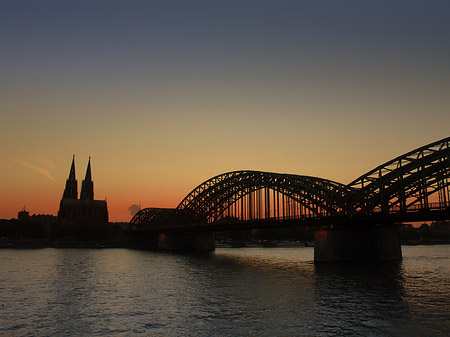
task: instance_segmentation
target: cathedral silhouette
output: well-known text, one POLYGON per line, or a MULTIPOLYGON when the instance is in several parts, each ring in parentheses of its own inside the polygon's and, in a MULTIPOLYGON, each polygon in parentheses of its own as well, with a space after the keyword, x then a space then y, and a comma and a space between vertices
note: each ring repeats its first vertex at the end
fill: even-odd
POLYGON ((61 200, 58 215, 61 225, 105 225, 108 221, 108 212, 106 200, 94 200, 94 190, 91 172, 90 156, 88 163, 85 178, 82 182, 80 197, 78 200, 78 190, 75 169, 75 156, 74 154, 68 179, 66 180, 66 184, 62 199, 61 200))

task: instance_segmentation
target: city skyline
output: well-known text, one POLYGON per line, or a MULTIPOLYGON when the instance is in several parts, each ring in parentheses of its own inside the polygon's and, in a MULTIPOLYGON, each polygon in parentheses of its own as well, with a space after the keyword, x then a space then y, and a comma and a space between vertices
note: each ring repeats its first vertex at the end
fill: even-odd
POLYGON ((449 21, 450 6, 446 1, 345 2, 345 6, 332 1, 250 1, 228 2, 188 1, 148 2, 98 1, 61 4, 57 1, 7 2, 2 3, 0 26, 5 33, 0 39, 3 45, 0 87, 1 139, 0 218, 14 218, 25 204, 31 213, 56 214, 70 167, 72 155, 76 154, 76 171, 82 173, 91 155, 96 199, 107 199, 111 221, 129 221, 128 206, 139 203, 144 207, 175 207, 195 187, 209 178, 228 171, 253 170, 315 176, 346 184, 375 167, 418 147, 449 136, 450 110, 449 21))

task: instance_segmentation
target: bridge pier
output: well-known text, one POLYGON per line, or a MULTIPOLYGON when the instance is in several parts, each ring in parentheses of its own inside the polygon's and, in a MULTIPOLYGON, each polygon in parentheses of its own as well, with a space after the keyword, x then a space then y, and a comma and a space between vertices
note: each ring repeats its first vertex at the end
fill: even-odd
POLYGON ((212 232, 169 232, 167 233, 162 233, 159 235, 158 246, 158 250, 179 251, 192 251, 207 252, 215 250, 215 234, 212 232))
POLYGON ((356 261, 377 261, 400 260, 402 259, 401 247, 399 238, 398 227, 394 226, 370 226, 348 227, 331 227, 317 229, 314 234, 314 262, 321 262, 356 261))

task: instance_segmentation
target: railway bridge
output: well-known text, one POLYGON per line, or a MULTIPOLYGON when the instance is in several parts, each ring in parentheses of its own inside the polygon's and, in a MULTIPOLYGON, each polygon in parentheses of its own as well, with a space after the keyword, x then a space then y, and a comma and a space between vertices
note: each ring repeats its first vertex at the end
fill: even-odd
POLYGON ((162 249, 189 249, 214 250, 214 232, 241 229, 278 228, 297 226, 315 227, 315 261, 330 261, 364 259, 386 260, 402 258, 396 223, 441 220, 450 220, 450 136, 406 153, 375 168, 347 184, 316 177, 300 175, 246 170, 223 173, 207 180, 196 187, 174 209, 146 208, 141 210, 129 221, 128 230, 138 235, 158 235, 158 246, 162 249))

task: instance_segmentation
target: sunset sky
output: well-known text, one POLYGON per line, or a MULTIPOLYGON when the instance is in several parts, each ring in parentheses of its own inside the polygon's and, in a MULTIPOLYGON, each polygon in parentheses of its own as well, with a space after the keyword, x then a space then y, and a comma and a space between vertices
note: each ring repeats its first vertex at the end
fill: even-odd
POLYGON ((361 1, 241 0, 237 1, 141 0, 68 1, 4 0, 0 4, 0 142, 0 218, 13 218, 25 205, 30 213, 56 214, 74 153, 79 192, 90 155, 96 199, 107 199, 111 221, 130 221, 129 205, 141 203, 142 207, 175 207, 195 187, 211 177, 224 172, 245 169, 316 176, 347 183, 378 165, 406 152, 450 135, 450 0, 361 1))

